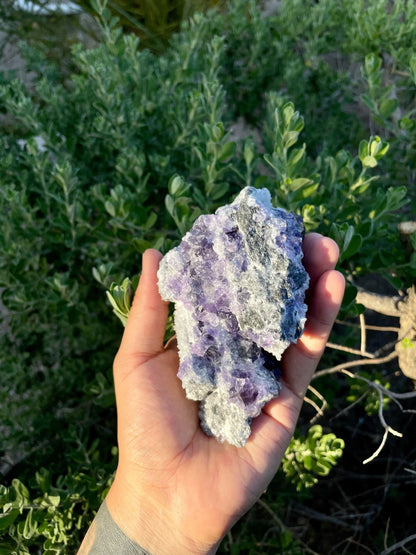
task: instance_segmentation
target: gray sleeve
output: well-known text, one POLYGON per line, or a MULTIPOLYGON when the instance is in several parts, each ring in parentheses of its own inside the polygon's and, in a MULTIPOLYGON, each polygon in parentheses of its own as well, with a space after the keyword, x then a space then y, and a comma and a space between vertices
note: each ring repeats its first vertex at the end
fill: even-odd
MULTIPOLYGON (((86 547, 85 555, 92 555, 152 555, 143 549, 135 542, 130 539, 116 524, 107 508, 106 501, 104 501, 96 515, 91 527, 91 538, 86 547)), ((82 547, 79 554, 84 554, 82 547)))

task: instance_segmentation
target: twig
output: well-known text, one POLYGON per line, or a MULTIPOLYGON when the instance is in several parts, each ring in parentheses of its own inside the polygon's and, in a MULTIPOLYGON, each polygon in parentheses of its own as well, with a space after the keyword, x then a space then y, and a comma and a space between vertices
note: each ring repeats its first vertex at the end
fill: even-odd
MULTIPOLYGON (((363 464, 367 464, 376 458, 380 453, 384 447, 389 433, 397 437, 403 437, 403 434, 390 426, 385 420, 383 410, 383 404, 384 396, 388 397, 396 403, 402 411, 403 409, 399 399, 416 397, 416 391, 404 393, 395 393, 389 390, 380 384, 378 384, 362 376, 358 375, 346 370, 347 366, 351 367, 360 364, 379 364, 381 359, 369 360, 366 359, 358 361, 352 361, 343 365, 339 365, 316 374, 325 375, 334 373, 334 371, 345 375, 351 378, 361 380, 374 389, 375 389, 379 397, 379 404, 378 413, 379 419, 385 431, 381 442, 379 446, 376 450, 370 457, 363 461, 363 464)), ((384 359, 394 358, 393 355, 397 356, 395 352, 388 354, 384 359)))
POLYGON ((350 538, 346 540, 351 544, 353 544, 358 546, 361 548, 362 548, 372 555, 375 555, 374 551, 360 542, 359 542, 353 538, 350 538))
POLYGON ((320 392, 313 387, 314 386, 309 385, 308 390, 310 391, 322 402, 322 406, 320 407, 311 399, 307 397, 305 397, 305 401, 315 408, 317 415, 314 416, 311 421, 313 421, 319 416, 323 416, 324 412, 325 409, 327 405, 327 401, 326 400, 320 392))
POLYGON ((341 345, 335 344, 331 342, 327 342, 326 346, 330 348, 345 352, 356 355, 363 356, 369 358, 376 358, 374 354, 361 351, 357 349, 352 348, 341 345))
POLYGON ((283 522, 271 508, 261 499, 260 498, 257 502, 262 508, 266 510, 272 518, 275 523, 279 526, 281 532, 282 532, 287 528, 283 522))
MULTIPOLYGON (((292 507, 297 513, 302 514, 307 516, 311 519, 316 519, 322 522, 323 521, 329 522, 341 527, 356 530, 362 529, 362 526, 356 524, 351 524, 346 522, 340 518, 326 514, 303 505, 297 504, 292 507)), ((356 518, 357 515, 348 515, 347 518, 356 518)))
POLYGON ((338 418, 344 414, 345 414, 350 410, 356 405, 360 403, 368 394, 368 391, 366 391, 358 398, 350 404, 336 414, 333 418, 333 419, 338 418))
POLYGON ((317 372, 313 375, 312 380, 324 376, 339 372, 347 368, 353 368, 357 366, 368 365, 374 365, 383 364, 392 360, 398 357, 398 354, 394 351, 383 357, 372 359, 361 359, 340 364, 336 366, 322 370, 317 372))
POLYGON ((379 455, 385 444, 389 433, 397 437, 403 437, 403 434, 388 425, 384 417, 383 408, 383 394, 389 397, 393 400, 402 408, 400 403, 395 398, 395 394, 387 389, 383 386, 372 381, 362 376, 354 374, 345 370, 342 373, 354 379, 359 379, 375 389, 377 391, 379 398, 378 416, 381 423, 385 430, 382 440, 379 446, 376 450, 370 457, 363 461, 363 464, 367 464, 373 460, 379 455))
POLYGON ((315 410, 317 414, 313 419, 312 419, 313 421, 316 417, 317 416, 323 416, 323 410, 311 399, 305 396, 304 400, 306 403, 311 405, 315 410))
POLYGON ((360 314, 359 316, 360 324, 361 335, 360 348, 360 352, 364 354, 367 350, 366 343, 366 327, 364 314, 360 314))
MULTIPOLYGON (((382 440, 379 446, 373 454, 368 458, 363 461, 363 464, 367 464, 376 458, 380 453, 384 447, 389 433, 397 437, 403 437, 403 434, 394 429, 389 425, 387 423, 384 417, 383 408, 383 392, 388 392, 388 390, 379 384, 377 384, 361 376, 356 375, 349 373, 351 377, 355 377, 356 379, 360 379, 376 390, 378 394, 379 398, 379 406, 378 413, 379 419, 381 423, 385 430, 382 440)), ((396 401, 400 408, 402 408, 399 402, 395 399, 393 393, 389 392, 390 393, 389 397, 396 401)))
POLYGON ((387 520, 384 536, 384 548, 387 549, 387 541, 389 532, 390 522, 390 516, 387 520))
POLYGON ((382 440, 379 446, 373 454, 368 458, 363 461, 362 464, 367 464, 375 459, 380 453, 384 447, 388 437, 389 431, 388 429, 385 429, 382 440))
POLYGON ((411 541, 416 540, 416 534, 413 534, 394 544, 386 549, 382 551, 380 555, 387 555, 391 553, 398 552, 396 551, 400 548, 404 548, 405 544, 411 541))
MULTIPOLYGON (((393 332, 397 333, 401 330, 400 329, 399 327, 389 326, 379 326, 366 324, 366 329, 372 331, 393 332)), ((351 322, 342 321, 337 319, 336 322, 337 324, 342 325, 349 327, 358 328, 360 327, 360 325, 355 323, 351 322)))
POLYGON ((392 326, 383 326, 369 325, 367 324, 366 326, 367 330, 373 331, 392 332, 398 333, 400 330, 400 328, 392 326))

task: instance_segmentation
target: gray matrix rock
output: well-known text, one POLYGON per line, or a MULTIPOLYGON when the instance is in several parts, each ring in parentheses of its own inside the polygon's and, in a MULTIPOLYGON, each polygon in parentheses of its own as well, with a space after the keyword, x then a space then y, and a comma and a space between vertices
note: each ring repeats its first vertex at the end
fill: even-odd
POLYGON ((279 394, 279 361, 285 349, 299 338, 304 328, 306 309, 304 298, 309 279, 303 266, 301 245, 304 231, 301 219, 294 214, 272 206, 269 190, 245 187, 232 204, 221 207, 212 215, 200 216, 177 248, 172 249, 161 261, 158 276, 161 298, 175 303, 175 325, 180 359, 179 376, 188 398, 199 401, 201 426, 206 433, 238 447, 245 445, 250 433, 250 421, 259 414, 265 403, 279 394))

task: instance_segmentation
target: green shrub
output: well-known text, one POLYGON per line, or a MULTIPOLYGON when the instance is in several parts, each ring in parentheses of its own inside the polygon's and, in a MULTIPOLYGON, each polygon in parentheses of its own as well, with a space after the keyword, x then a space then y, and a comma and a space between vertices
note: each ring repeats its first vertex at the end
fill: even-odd
MULTIPOLYGON (((66 553, 74 550, 110 484, 115 467, 115 416, 111 369, 121 331, 104 294, 110 288, 109 300, 123 320, 140 270, 140 254, 150 246, 165 252, 177 243, 199 214, 211 212, 232 198, 245 184, 269 187, 277 204, 302 214, 307 228, 331 235, 341 247, 340 267, 351 281, 369 272, 379 273, 401 288, 409 287, 416 277, 416 254, 404 252, 395 226, 415 194, 405 188, 414 172, 414 60, 405 53, 416 28, 416 18, 409 3, 399 3, 407 15, 405 20, 377 11, 378 28, 404 29, 402 40, 386 41, 370 29, 362 2, 306 2, 286 2, 275 16, 262 17, 255 2, 231 1, 226 17, 213 11, 192 17, 160 57, 139 48, 136 36, 122 34, 115 20, 106 17, 103 4, 96 3, 103 17, 103 43, 90 51, 79 45, 72 49, 72 75, 67 78, 41 54, 25 49, 36 75, 32 91, 11 75, 1 76, 0 111, 7 120, 7 130, 0 133, 0 286, 2 295, 0 353, 1 470, 5 484, 0 491, 0 536, 4 553, 66 553), (234 122, 244 116, 261 136, 232 136, 234 122), (358 17, 366 21, 366 41, 358 41, 348 28, 358 17), (392 56, 400 72, 382 66, 380 56, 392 56), (361 94, 366 112, 367 120, 357 112, 361 94), (388 102, 393 90, 400 90, 394 102, 388 102), (387 135, 392 147, 380 138, 387 135)), ((322 444, 309 437, 307 458, 298 444, 291 445, 304 467, 321 475, 322 444)), ((348 287, 343 314, 358 314, 363 308, 354 304, 355 287, 348 287)), ((341 440, 337 448, 324 465, 327 471, 338 459, 341 440)))
POLYGON ((314 425, 308 430, 308 434, 306 438, 293 438, 288 448, 282 463, 282 468, 287 478, 295 484, 298 490, 311 487, 318 482, 317 476, 327 476, 342 454, 344 446, 344 441, 331 433, 323 435, 323 431, 321 425, 314 425))

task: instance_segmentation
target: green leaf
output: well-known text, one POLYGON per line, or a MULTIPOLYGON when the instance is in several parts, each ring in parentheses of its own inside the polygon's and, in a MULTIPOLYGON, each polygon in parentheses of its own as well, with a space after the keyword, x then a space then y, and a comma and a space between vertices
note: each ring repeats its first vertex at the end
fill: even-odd
POLYGON ((14 491, 16 501, 14 501, 20 505, 18 506, 22 506, 24 505, 30 500, 30 496, 28 488, 19 480, 17 479, 13 479, 12 482, 12 487, 14 491))
POLYGON ((210 196, 212 200, 216 201, 223 197, 227 192, 229 189, 229 184, 227 183, 222 183, 216 185, 210 196))
POLYGON ((377 161, 375 157, 371 156, 366 156, 361 160, 362 162, 363 167, 373 168, 377 166, 377 161))
POLYGON ((310 471, 313 467, 313 459, 312 455, 306 455, 303 459, 303 463, 306 469, 310 471))
POLYGON ((244 141, 243 148, 243 154, 245 162, 247 167, 250 167, 255 156, 255 147, 253 138, 250 136, 244 141))
POLYGON ((224 135, 224 127, 222 123, 223 122, 219 122, 213 126, 211 131, 212 135, 212 139, 213 138, 215 142, 220 142, 224 135))
POLYGON ((377 136, 371 137, 369 141, 361 140, 359 147, 359 158, 364 168, 372 168, 377 166, 377 161, 381 159, 386 153, 389 147, 389 144, 383 141, 377 136))
POLYGON ((14 522, 20 513, 19 509, 13 509, 5 513, 0 513, 0 530, 3 530, 9 528, 14 522))
POLYGON ((154 211, 150 213, 144 225, 145 230, 149 230, 153 228, 157 221, 158 216, 157 215, 154 211))
POLYGON ((390 117, 397 108, 398 106, 398 101, 395 99, 386 99, 381 102, 379 110, 381 117, 385 118, 386 119, 390 117))
POLYGON ((354 234, 351 238, 348 243, 343 250, 340 256, 340 260, 341 262, 349 258, 350 258, 359 251, 362 245, 362 237, 358 234, 354 234))
POLYGON ((368 145, 368 141, 364 140, 362 140, 359 145, 359 149, 358 154, 359 154, 359 158, 362 162, 368 155, 369 151, 368 145))
POLYGON ((372 112, 377 112, 377 104, 366 94, 362 94, 360 98, 364 103, 370 110, 372 112))
POLYGON ((382 61, 380 57, 373 53, 371 53, 366 55, 365 60, 365 70, 368 75, 374 74, 375 73, 379 71, 381 67, 382 61))
MULTIPOLYGON (((0 545, 0 555, 9 555, 12 553, 16 553, 15 549, 14 551, 15 546, 14 544, 3 542, 3 539, 2 541, 2 545, 0 545)), ((25 555, 25 553, 22 553, 22 555, 25 555)))
POLYGON ((389 148, 389 144, 387 142, 383 141, 377 136, 370 138, 368 149, 370 157, 371 155, 378 160, 382 158, 387 152, 389 148))
POLYGON ((183 179, 179 176, 177 175, 172 177, 170 181, 169 180, 168 188, 170 195, 175 196, 177 195, 178 191, 182 188, 183 184, 183 179))
POLYGON ((24 525, 22 535, 25 539, 30 539, 37 534, 37 527, 38 523, 34 520, 33 515, 33 508, 30 508, 27 515, 24 525))
POLYGON ((227 160, 232 156, 235 154, 236 148, 236 143, 234 142, 227 142, 221 149, 217 159, 218 159, 219 162, 223 162, 227 160))
POLYGON ((312 180, 307 178, 297 178, 289 181, 289 189, 294 192, 304 188, 314 183, 313 182, 312 180))
POLYGON ((294 200, 297 201, 303 200, 308 198, 312 196, 317 190, 319 186, 319 183, 314 183, 311 179, 311 184, 300 189, 295 195, 294 200))
POLYGON ((61 499, 59 495, 48 495, 46 498, 50 505, 54 507, 58 507, 60 503, 61 499))
POLYGON ((304 160, 306 151, 306 144, 304 143, 301 148, 297 149, 293 149, 290 154, 287 165, 289 169, 294 169, 297 165, 301 166, 304 160))
POLYGON ((112 201, 108 200, 105 203, 105 208, 108 213, 111 217, 115 217, 116 215, 116 209, 112 201))
POLYGON ((137 238, 133 238, 132 243, 135 248, 141 253, 143 254, 147 249, 152 248, 153 245, 150 241, 139 238, 135 237, 137 238))
POLYGON ((49 491, 51 486, 51 478, 50 473, 47 469, 43 468, 42 468, 37 472, 36 473, 36 481, 40 488, 43 494, 49 491))
POLYGON ((285 128, 289 127, 292 119, 294 117, 295 113, 294 105, 292 102, 288 102, 288 103, 284 105, 282 112, 283 116, 283 123, 285 128))
POLYGON ((166 195, 165 198, 165 205, 168 212, 171 216, 174 216, 176 212, 175 207, 175 202, 171 195, 166 195))
POLYGON ((288 149, 296 143, 298 139, 299 135, 300 134, 296 131, 288 130, 290 131, 286 131, 283 135, 283 140, 284 146, 287 150, 288 149))
POLYGON ((409 64, 409 68, 411 77, 414 83, 416 84, 416 53, 412 53, 410 57, 409 64))

